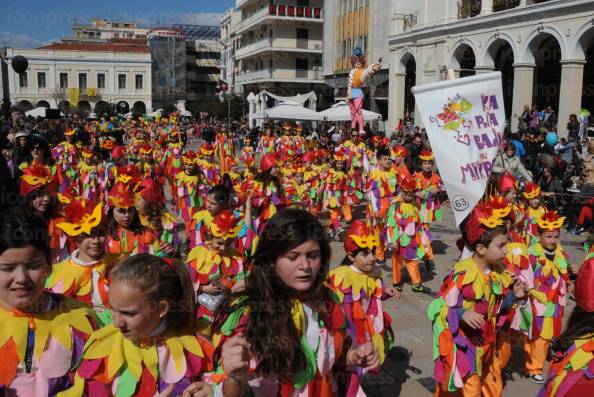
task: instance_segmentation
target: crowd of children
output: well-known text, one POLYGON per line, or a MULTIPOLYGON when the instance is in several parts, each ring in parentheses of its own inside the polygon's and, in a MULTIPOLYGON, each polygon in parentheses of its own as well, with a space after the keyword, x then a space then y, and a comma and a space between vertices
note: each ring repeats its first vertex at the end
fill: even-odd
MULTIPOLYGON (((98 152, 74 144, 75 130, 67 131, 66 141, 52 148, 53 163, 37 157, 20 165, 21 209, 0 214, 0 394, 7 396, 169 396, 309 396, 365 396, 362 380, 381 366, 394 342, 392 320, 383 307, 386 300, 399 298, 403 290, 402 267, 407 268, 412 293, 431 293, 423 283, 422 264, 430 271, 434 260, 429 228, 440 217, 444 190, 431 151, 421 151, 419 171, 406 168, 407 149, 376 138, 368 148, 356 131, 333 152, 306 146, 298 128, 286 123, 282 137, 262 136, 254 149, 234 153, 224 131, 217 134, 214 146, 206 143, 193 152, 181 144, 175 118, 160 120, 162 137, 158 142, 143 134, 143 128, 130 128, 128 145, 104 144, 98 152), (330 269, 330 239, 343 241, 345 257, 337 268, 330 269), (381 273, 391 269, 391 283, 386 285, 381 273), (319 219, 327 213, 329 235, 319 219)), ((464 228, 461 260, 453 266, 428 310, 433 329, 436 395, 502 396, 512 347, 521 346, 525 351, 524 371, 535 383, 543 383, 542 396, 571 396, 594 383, 592 281, 593 249, 580 269, 569 263, 559 240, 563 219, 540 203, 538 187, 529 184, 521 190, 511 175, 502 175, 498 182, 499 193, 486 198, 473 210, 464 228), (575 296, 578 304, 564 331, 564 311, 577 274, 575 296), (548 376, 544 368, 550 346, 555 353, 548 376)))

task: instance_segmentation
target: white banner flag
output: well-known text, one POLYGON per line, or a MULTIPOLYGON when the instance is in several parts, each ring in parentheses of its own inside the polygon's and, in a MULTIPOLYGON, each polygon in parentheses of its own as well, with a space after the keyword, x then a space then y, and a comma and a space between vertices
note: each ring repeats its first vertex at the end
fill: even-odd
POLYGON ((484 194, 491 173, 493 160, 497 154, 503 135, 505 124, 505 115, 502 88, 501 73, 497 72, 413 87, 412 91, 416 100, 417 112, 422 117, 434 155, 437 166, 450 200, 455 217, 458 226, 472 210, 484 194))

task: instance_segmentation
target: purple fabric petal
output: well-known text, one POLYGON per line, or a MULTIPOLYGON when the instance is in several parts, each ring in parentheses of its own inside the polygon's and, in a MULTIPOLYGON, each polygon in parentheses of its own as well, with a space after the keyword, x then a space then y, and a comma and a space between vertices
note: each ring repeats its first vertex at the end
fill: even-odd
POLYGON ((452 334, 456 334, 458 332, 459 326, 459 320, 458 315, 456 309, 449 308, 448 311, 447 316, 447 320, 450 330, 452 334))

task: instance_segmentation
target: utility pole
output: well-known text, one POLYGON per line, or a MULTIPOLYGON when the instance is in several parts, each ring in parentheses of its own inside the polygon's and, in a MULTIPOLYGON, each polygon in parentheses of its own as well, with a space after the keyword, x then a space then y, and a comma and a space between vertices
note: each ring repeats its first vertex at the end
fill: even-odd
POLYGON ((230 128, 231 121, 230 118, 231 109, 230 105, 231 95, 229 94, 227 94, 228 110, 227 126, 227 130, 229 133, 231 129, 230 128))

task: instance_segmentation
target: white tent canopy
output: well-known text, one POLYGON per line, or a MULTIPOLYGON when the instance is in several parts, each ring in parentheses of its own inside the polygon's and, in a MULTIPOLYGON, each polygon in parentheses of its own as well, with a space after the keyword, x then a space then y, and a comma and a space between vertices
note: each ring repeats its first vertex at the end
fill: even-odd
POLYGON ((265 90, 263 90, 256 94, 250 92, 247 98, 249 105, 249 125, 253 126, 254 124, 261 125, 263 119, 271 118, 273 117, 267 117, 267 102, 269 98, 274 99, 279 105, 283 103, 294 103, 304 108, 304 105, 307 101, 309 109, 315 112, 316 109, 317 97, 314 91, 303 94, 298 94, 294 96, 282 96, 276 95, 265 90), (254 120, 258 120, 257 124, 254 120))
POLYGON ((323 120, 319 113, 310 109, 306 108, 295 102, 288 101, 282 103, 276 107, 264 110, 265 111, 254 118, 261 119, 284 120, 301 120, 316 121, 323 120))
POLYGON ((25 113, 26 116, 31 116, 36 118, 39 117, 45 117, 46 115, 46 108, 44 107, 39 107, 35 108, 26 112, 25 113))
MULTIPOLYGON (((350 111, 349 107, 347 103, 343 101, 337 103, 330 108, 318 113, 322 116, 322 120, 331 121, 350 121, 351 119, 350 111)), ((362 109, 364 121, 381 121, 382 118, 381 114, 362 109)))
POLYGON ((157 109, 156 111, 149 113, 145 116, 152 118, 154 118, 158 116, 161 117, 161 112, 164 110, 162 109, 157 109))

